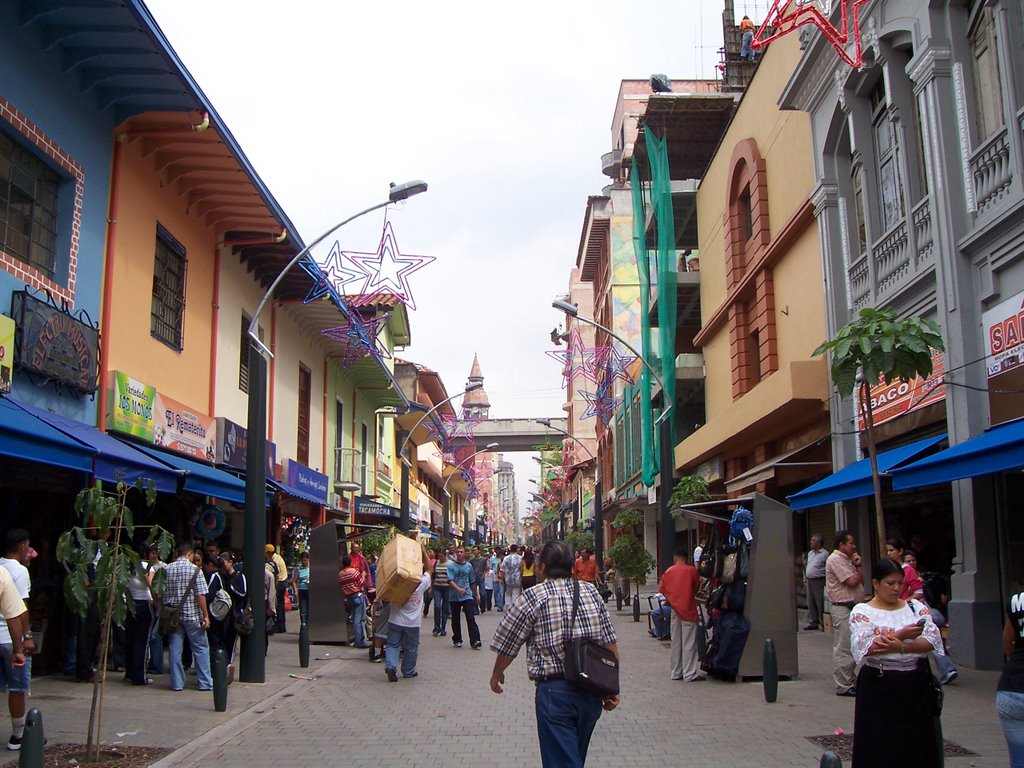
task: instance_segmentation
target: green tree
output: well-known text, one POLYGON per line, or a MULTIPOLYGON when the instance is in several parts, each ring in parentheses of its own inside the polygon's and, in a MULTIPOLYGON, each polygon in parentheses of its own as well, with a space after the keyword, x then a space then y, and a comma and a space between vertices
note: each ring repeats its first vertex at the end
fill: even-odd
MULTIPOLYGON (((644 513, 636 509, 627 509, 618 513, 613 523, 613 527, 624 531, 607 550, 607 555, 612 558, 617 572, 635 582, 636 588, 634 594, 638 599, 640 585, 644 582, 647 576, 657 565, 656 561, 645 548, 643 542, 636 534, 636 528, 644 523, 644 513)), ((634 620, 638 622, 639 616, 634 608, 634 620)))
POLYGON ((361 542, 363 555, 368 559, 371 557, 379 557, 385 545, 390 541, 399 533, 395 526, 390 526, 383 530, 375 531, 362 537, 361 542))
MULTIPOLYGON (((119 481, 114 492, 103 491, 102 482, 79 492, 75 502, 75 510, 86 525, 62 533, 58 539, 57 557, 70 571, 64 581, 64 593, 69 608, 84 620, 91 605, 95 604, 101 616, 99 674, 95 675, 88 730, 85 763, 98 761, 108 652, 112 625, 123 627, 128 614, 136 610, 128 585, 133 575, 146 572, 140 556, 133 544, 138 530, 134 523, 134 514, 127 502, 129 493, 136 490, 150 510, 156 501, 155 483, 140 478, 133 487, 119 481)), ((145 545, 156 543, 161 558, 167 560, 174 546, 174 537, 158 525, 148 527, 145 545)), ((165 572, 156 571, 151 588, 155 594, 162 595, 165 587, 165 572)))
POLYGON ((566 535, 565 542, 572 548, 574 552, 578 553, 582 549, 586 549, 593 553, 594 545, 594 534, 590 531, 573 531, 566 535))
POLYGON ((691 474, 682 477, 677 481, 670 499, 670 506, 675 507, 704 502, 710 500, 709 483, 702 475, 691 474))
POLYGON ((875 524, 881 555, 885 555, 885 523, 876 451, 870 388, 881 380, 908 382, 919 376, 925 378, 932 373, 932 350, 945 351, 940 328, 934 321, 913 317, 900 319, 894 309, 876 309, 866 308, 861 310, 858 318, 839 329, 833 339, 820 345, 812 354, 818 355, 828 351, 832 356, 831 371, 832 379, 841 397, 848 397, 858 390, 858 405, 864 414, 875 501, 875 524), (858 373, 861 377, 859 389, 857 385, 858 373))

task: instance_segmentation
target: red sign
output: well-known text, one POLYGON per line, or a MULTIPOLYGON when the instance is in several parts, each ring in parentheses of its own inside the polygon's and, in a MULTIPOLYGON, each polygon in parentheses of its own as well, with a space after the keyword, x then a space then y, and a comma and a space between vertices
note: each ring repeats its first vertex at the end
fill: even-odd
MULTIPOLYGON (((926 379, 918 377, 909 382, 897 381, 888 384, 883 377, 870 391, 873 422, 876 426, 923 407, 941 401, 945 398, 944 371, 944 357, 942 352, 932 350, 932 374, 926 379)), ((867 426, 863 406, 859 402, 858 429, 863 430, 867 426)))
POLYGON ((1024 364, 1024 292, 999 304, 983 314, 983 324, 986 329, 989 357, 987 364, 988 377, 993 377, 1024 364))

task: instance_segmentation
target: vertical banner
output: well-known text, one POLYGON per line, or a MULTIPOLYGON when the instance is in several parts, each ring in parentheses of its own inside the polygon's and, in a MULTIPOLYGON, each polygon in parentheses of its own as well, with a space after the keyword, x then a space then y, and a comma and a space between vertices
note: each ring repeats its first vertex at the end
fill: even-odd
POLYGON ((119 371, 112 371, 110 375, 110 393, 106 423, 108 429, 130 435, 150 444, 154 439, 154 402, 156 394, 155 387, 144 384, 119 371))

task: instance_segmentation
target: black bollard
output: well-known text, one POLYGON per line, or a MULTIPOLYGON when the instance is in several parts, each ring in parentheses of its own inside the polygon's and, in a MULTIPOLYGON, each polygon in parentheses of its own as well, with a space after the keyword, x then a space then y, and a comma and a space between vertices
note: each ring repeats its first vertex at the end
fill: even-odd
POLYGON ((26 717, 25 728, 22 739, 18 762, 19 768, 43 768, 43 754, 45 741, 42 715, 38 708, 29 709, 26 717))
POLYGON ((763 678, 764 694, 766 702, 773 703, 777 700, 778 686, 778 667, 776 651, 773 640, 767 637, 764 642, 763 671, 763 678))
POLYGON ((623 598, 621 590, 618 588, 615 589, 616 610, 621 612, 623 608, 623 598))
POLYGON ((299 662, 301 668, 308 668, 310 661, 310 646, 308 622, 302 621, 299 632, 299 662))
POLYGON ((641 613, 640 608, 640 601, 638 597, 633 598, 633 618, 634 622, 639 622, 641 613))
POLYGON ((827 751, 822 755, 819 768, 842 768, 842 761, 836 753, 831 751, 827 751))
POLYGON ((224 649, 218 648, 214 653, 212 671, 214 703, 215 711, 220 712, 226 711, 227 705, 227 691, 228 687, 227 674, 227 656, 224 649))

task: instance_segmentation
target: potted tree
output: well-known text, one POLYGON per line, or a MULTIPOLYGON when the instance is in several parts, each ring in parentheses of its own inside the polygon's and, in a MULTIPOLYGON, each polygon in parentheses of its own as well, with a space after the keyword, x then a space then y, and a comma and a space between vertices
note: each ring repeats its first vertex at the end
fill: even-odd
POLYGON ((633 581, 635 585, 633 605, 633 616, 635 623, 640 621, 639 588, 645 581, 647 576, 656 566, 656 561, 645 548, 643 542, 635 533, 644 520, 643 512, 637 509, 625 509, 618 513, 612 526, 622 532, 607 551, 608 556, 613 560, 618 573, 633 581))

